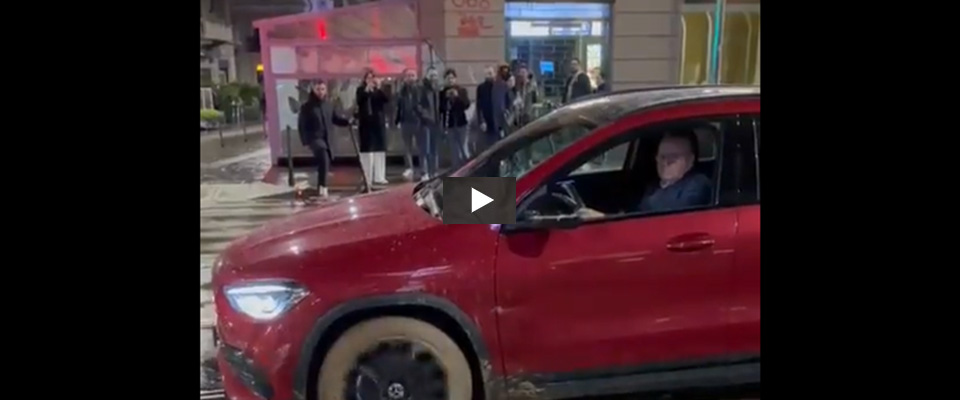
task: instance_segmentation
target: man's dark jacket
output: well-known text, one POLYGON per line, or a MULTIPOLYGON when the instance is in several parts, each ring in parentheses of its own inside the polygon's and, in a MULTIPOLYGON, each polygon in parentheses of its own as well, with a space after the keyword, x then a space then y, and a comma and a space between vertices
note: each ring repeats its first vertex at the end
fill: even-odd
POLYGON ((301 105, 298 115, 298 128, 300 139, 302 144, 312 149, 317 148, 323 148, 330 152, 329 136, 332 134, 333 126, 349 126, 349 120, 341 117, 334 112, 332 104, 330 102, 320 99, 312 92, 311 92, 306 102, 301 105))
POLYGON ((575 100, 580 97, 592 94, 593 90, 589 77, 584 73, 580 72, 566 78, 562 102, 565 104, 575 100))
POLYGON ((394 125, 405 124, 420 124, 424 123, 424 111, 429 109, 429 103, 425 102, 428 100, 424 95, 424 91, 423 86, 416 84, 406 84, 401 87, 397 96, 396 113, 394 121, 394 125))
POLYGON ((476 113, 479 123, 486 123, 486 121, 492 120, 493 115, 491 105, 491 94, 493 83, 492 79, 487 79, 477 87, 475 99, 476 103, 476 113))
POLYGON ((448 128, 454 128, 463 127, 468 124, 466 112, 470 105, 470 100, 466 89, 458 86, 445 86, 441 92, 441 96, 442 100, 439 107, 441 117, 446 123, 448 128), (451 98, 447 97, 448 90, 455 90, 458 96, 451 98))

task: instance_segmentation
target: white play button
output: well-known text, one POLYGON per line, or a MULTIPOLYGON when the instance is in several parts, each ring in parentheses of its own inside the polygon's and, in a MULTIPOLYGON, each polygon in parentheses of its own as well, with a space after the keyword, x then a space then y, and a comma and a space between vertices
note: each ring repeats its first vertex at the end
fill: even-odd
POLYGON ((471 188, 471 213, 472 213, 483 207, 488 204, 494 201, 493 199, 473 188, 471 188))
POLYGON ((462 177, 442 177, 442 196, 437 200, 442 200, 442 209, 440 213, 444 224, 474 224, 493 225, 516 224, 516 178, 462 177))

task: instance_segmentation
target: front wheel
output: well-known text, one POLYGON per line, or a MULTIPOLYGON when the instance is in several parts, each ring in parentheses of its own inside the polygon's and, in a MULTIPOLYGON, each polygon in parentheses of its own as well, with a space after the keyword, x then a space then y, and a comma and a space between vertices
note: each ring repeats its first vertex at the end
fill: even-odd
POLYGON ((472 396, 472 379, 470 367, 461 349, 449 336, 431 324, 415 319, 403 317, 385 317, 362 322, 348 329, 334 344, 325 357, 319 374, 318 391, 320 400, 407 400, 411 399, 460 400, 470 400, 472 396))

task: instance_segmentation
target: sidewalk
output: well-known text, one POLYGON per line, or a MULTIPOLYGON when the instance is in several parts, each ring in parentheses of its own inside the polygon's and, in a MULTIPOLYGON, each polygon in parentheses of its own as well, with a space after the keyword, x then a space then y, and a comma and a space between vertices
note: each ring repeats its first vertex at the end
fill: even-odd
MULTIPOLYGON (((223 129, 223 138, 226 139, 244 135, 244 128, 240 126, 233 126, 231 127, 227 127, 223 129)), ((200 136, 200 140, 201 144, 208 142, 220 140, 219 130, 214 129, 213 130, 203 131, 200 136)), ((248 123, 246 126, 246 135, 252 136, 257 135, 264 135, 263 124, 258 122, 253 123, 248 123)))
POLYGON ((245 136, 241 129, 225 130, 222 142, 217 133, 201 137, 200 146, 200 159, 201 167, 218 167, 228 165, 235 161, 240 161, 247 156, 253 156, 258 150, 263 152, 262 159, 269 163, 269 151, 267 142, 264 137, 262 127, 249 127, 245 136))

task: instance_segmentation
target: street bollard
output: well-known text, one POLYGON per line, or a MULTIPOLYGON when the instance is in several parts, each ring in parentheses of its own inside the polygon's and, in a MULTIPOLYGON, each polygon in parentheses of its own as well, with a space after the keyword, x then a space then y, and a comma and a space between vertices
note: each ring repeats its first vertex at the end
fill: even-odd
POLYGON ((225 145, 223 135, 223 123, 217 122, 217 126, 220 144, 222 149, 225 145))
POLYGON ((240 122, 242 130, 243 140, 245 142, 247 142, 248 138, 247 137, 247 128, 245 122, 245 111, 243 106, 241 102, 241 106, 238 110, 238 119, 240 122))
POLYGON ((295 185, 294 176, 293 166, 292 149, 292 129, 288 124, 285 129, 286 143, 286 154, 288 170, 288 186, 292 187, 295 185))

